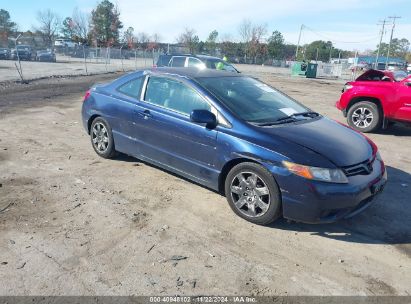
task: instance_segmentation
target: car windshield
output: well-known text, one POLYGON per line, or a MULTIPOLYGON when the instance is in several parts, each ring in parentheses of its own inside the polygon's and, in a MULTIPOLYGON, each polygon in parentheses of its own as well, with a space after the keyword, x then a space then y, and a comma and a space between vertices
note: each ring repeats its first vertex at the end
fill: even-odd
POLYGON ((395 81, 401 81, 407 77, 409 75, 406 72, 402 71, 397 71, 393 73, 395 81))
POLYGON ((207 68, 212 69, 223 70, 233 72, 237 72, 237 70, 231 65, 226 63, 225 61, 217 59, 208 59, 207 61, 206 59, 206 64, 207 68))
POLYGON ((298 113, 305 113, 310 111, 310 110, 279 91, 261 82, 249 77, 205 77, 203 78, 197 78, 198 82, 212 93, 219 99, 237 116, 246 121, 259 124, 266 124, 273 123, 298 113))

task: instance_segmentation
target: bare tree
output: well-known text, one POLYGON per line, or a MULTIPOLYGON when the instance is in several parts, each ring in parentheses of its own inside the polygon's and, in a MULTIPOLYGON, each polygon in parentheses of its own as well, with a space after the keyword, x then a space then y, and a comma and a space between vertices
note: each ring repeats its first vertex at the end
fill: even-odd
POLYGON ((198 42, 199 44, 199 39, 197 35, 196 36, 196 32, 194 29, 186 28, 185 28, 184 32, 180 34, 177 38, 177 42, 184 45, 184 46, 188 48, 190 53, 194 53, 196 49, 198 42))
POLYGON ((248 56, 254 57, 254 63, 256 60, 256 58, 259 51, 262 38, 266 35, 267 31, 267 27, 264 23, 264 25, 253 24, 249 19, 244 19, 240 24, 238 30, 241 40, 244 44, 244 56, 246 61, 248 56))
POLYGON ((159 48, 158 47, 158 43, 159 43, 161 38, 159 34, 158 33, 154 33, 151 37, 150 35, 150 42, 148 44, 147 49, 151 50, 159 48))
POLYGON ((139 32, 136 37, 136 41, 143 49, 147 49, 148 44, 150 41, 150 37, 147 33, 143 32, 139 32))
POLYGON ((76 7, 73 11, 72 15, 72 19, 74 23, 75 34, 82 42, 86 42, 88 38, 89 32, 89 22, 90 16, 80 11, 78 7, 76 7))
POLYGON ((57 35, 59 30, 61 21, 60 22, 60 17, 55 13, 49 9, 41 11, 40 10, 37 14, 37 20, 39 24, 39 27, 35 29, 40 32, 43 38, 43 40, 47 45, 51 47, 54 39, 57 35))
POLYGON ((247 43, 251 40, 252 36, 252 30, 253 26, 252 22, 248 19, 244 19, 240 24, 238 30, 240 37, 242 42, 247 43))
POLYGON ((151 37, 151 42, 155 43, 159 43, 161 40, 161 35, 157 33, 154 33, 151 37))

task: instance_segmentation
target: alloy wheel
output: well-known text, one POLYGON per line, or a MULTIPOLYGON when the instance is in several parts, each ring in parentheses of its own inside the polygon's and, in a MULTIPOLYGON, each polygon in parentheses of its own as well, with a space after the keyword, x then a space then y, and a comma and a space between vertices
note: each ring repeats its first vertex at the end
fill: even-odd
POLYGON ((230 189, 232 198, 235 206, 240 212, 249 217, 258 217, 264 215, 268 211, 270 204, 270 192, 268 187, 264 181, 260 176, 255 173, 251 172, 242 172, 235 176, 231 183, 230 189))
POLYGON ((107 130, 104 124, 100 122, 98 122, 94 124, 92 132, 92 141, 94 146, 99 153, 103 153, 107 150, 109 143, 109 139, 107 130))
POLYGON ((360 107, 353 112, 351 117, 354 125, 359 128, 365 128, 369 127, 372 123, 374 118, 374 116, 370 109, 369 109, 365 107, 360 107))

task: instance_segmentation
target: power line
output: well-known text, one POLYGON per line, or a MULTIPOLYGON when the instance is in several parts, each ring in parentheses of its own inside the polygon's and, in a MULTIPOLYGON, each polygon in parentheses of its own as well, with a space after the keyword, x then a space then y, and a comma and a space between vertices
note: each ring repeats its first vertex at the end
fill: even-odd
POLYGON ((358 41, 345 41, 337 40, 328 36, 318 32, 309 27, 308 28, 305 24, 304 27, 304 28, 319 36, 324 38, 327 39, 332 42, 343 43, 352 44, 368 42, 373 41, 377 38, 379 37, 377 36, 373 36, 373 37, 366 40, 358 41))

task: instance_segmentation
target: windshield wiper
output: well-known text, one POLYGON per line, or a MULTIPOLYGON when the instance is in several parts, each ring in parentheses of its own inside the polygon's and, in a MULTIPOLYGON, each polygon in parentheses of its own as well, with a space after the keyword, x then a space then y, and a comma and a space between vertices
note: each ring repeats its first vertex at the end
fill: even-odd
POLYGON ((291 116, 287 116, 278 119, 272 122, 260 123, 256 123, 257 126, 268 126, 282 124, 294 122, 298 121, 298 120, 291 116))
POLYGON ((308 111, 306 112, 295 113, 288 116, 282 117, 272 122, 260 123, 256 124, 259 126, 266 126, 282 124, 294 122, 298 121, 298 119, 296 119, 296 117, 301 116, 310 117, 312 118, 320 116, 320 114, 316 112, 308 111))
POLYGON ((311 117, 311 118, 320 116, 320 114, 316 112, 311 111, 307 111, 305 112, 301 112, 292 114, 289 116, 287 117, 293 117, 300 116, 311 117))

